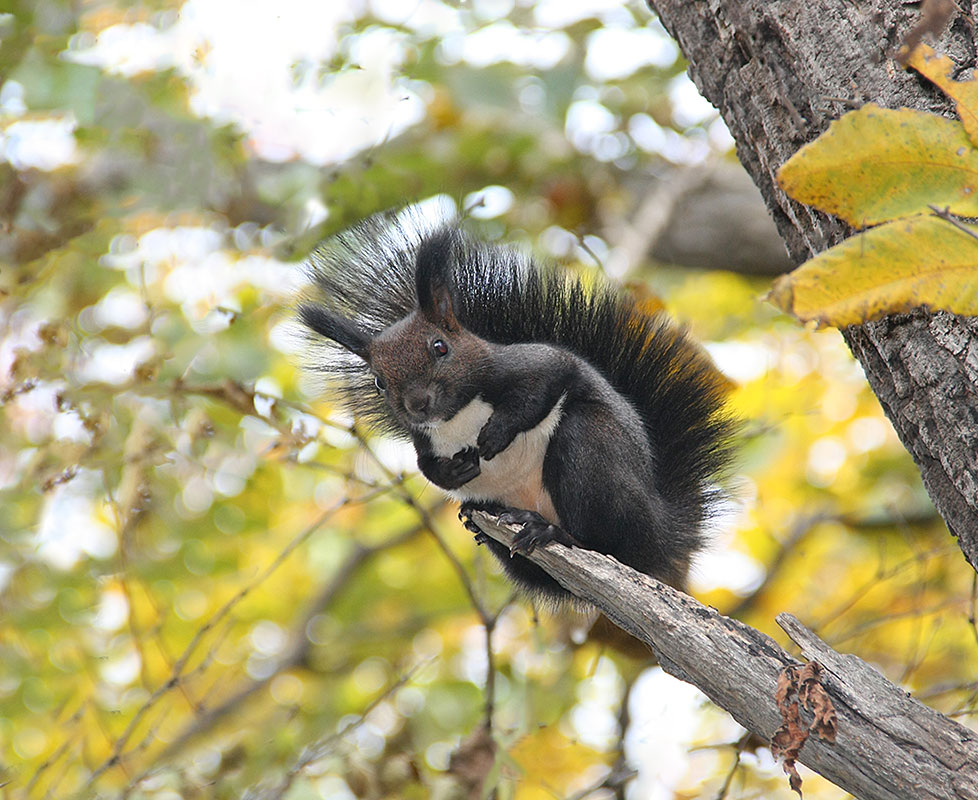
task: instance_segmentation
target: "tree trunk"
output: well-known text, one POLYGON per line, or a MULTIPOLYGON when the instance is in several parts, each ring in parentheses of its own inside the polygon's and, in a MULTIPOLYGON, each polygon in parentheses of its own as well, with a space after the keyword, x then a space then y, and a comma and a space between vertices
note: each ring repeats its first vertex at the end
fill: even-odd
MULTIPOLYGON (((851 234, 845 223, 790 200, 776 183, 775 172, 797 149, 817 136, 846 111, 870 101, 887 108, 909 107, 953 116, 953 107, 940 92, 914 73, 901 70, 892 57, 920 16, 920 4, 887 0, 649 0, 650 5, 690 61, 689 73, 703 95, 719 109, 737 143, 738 155, 760 190, 793 259, 799 263, 851 234)), ((919 467, 926 488, 971 565, 978 570, 978 320, 919 310, 844 330, 843 336, 858 360, 892 424, 919 467)), ((977 66, 972 0, 957 0, 957 11, 936 46, 964 72, 977 66)))

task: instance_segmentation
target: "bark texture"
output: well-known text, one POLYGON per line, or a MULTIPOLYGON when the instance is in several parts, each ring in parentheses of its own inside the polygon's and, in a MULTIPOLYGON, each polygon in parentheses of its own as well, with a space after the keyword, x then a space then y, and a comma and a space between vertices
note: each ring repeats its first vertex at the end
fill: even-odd
MULTIPOLYGON (((835 744, 810 737, 801 750, 799 760, 862 800, 978 800, 978 734, 916 701, 858 657, 837 653, 793 617, 783 613, 778 622, 807 658, 819 661, 823 668, 822 679, 839 719, 835 744)), ((598 608, 616 624, 650 646, 667 672, 699 688, 747 729, 768 741, 782 722, 775 700, 776 681, 783 667, 798 663, 770 637, 600 553, 550 544, 529 556, 573 593, 598 608)), ((473 518, 486 533, 508 545, 513 533, 485 514, 477 513, 473 518)), ((812 716, 803 711, 802 721, 807 727, 812 716)))
MULTIPOLYGON (((919 19, 920 3, 885 0, 650 0, 650 5, 690 61, 690 75, 704 96, 718 107, 737 143, 738 156, 759 188, 793 259, 798 263, 844 239, 851 232, 844 223, 790 200, 776 184, 775 172, 800 146, 812 140, 848 109, 870 102, 889 108, 907 107, 953 116, 953 108, 943 95, 915 73, 903 71, 891 57, 919 19)), ((919 467, 926 488, 972 566, 978 568, 978 324, 975 319, 918 310, 842 331, 895 429, 919 467)), ((959 76, 976 66, 976 35, 972 0, 957 0, 958 11, 936 45, 957 64, 959 76)))

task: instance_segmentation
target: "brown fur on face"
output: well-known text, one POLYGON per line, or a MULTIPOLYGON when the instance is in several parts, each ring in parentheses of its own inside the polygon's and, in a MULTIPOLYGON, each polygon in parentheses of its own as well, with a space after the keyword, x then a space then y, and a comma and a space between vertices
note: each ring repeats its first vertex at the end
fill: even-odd
POLYGON ((385 389, 387 401, 394 413, 410 427, 417 427, 450 419, 479 393, 489 367, 491 346, 485 341, 462 330, 458 324, 436 324, 419 310, 385 330, 370 342, 368 360, 371 368, 385 389), (440 354, 438 342, 447 347, 447 353, 440 354))

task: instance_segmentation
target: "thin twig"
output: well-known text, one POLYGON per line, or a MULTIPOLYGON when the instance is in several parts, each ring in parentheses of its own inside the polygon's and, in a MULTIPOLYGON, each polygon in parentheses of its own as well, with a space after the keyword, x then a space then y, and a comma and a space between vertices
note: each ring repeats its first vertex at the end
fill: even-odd
POLYGON ((734 778, 741 765, 741 756, 752 735, 750 731, 746 731, 742 737, 734 744, 734 760, 726 775, 723 783, 718 791, 715 800, 725 800, 727 794, 734 778))
POLYGON ((215 707, 210 709, 183 730, 154 760, 158 762, 171 758, 177 753, 192 739, 210 730, 228 713, 239 710, 244 702, 266 686, 282 672, 299 666, 307 660, 311 644, 306 632, 310 621, 329 607, 365 563, 378 554, 399 546, 411 540, 424 529, 420 526, 416 526, 401 533, 382 543, 370 546, 360 545, 347 558, 308 606, 298 623, 293 626, 293 645, 276 666, 261 678, 249 681, 215 707))
POLYGON ((927 205, 934 213, 938 217, 948 222, 966 234, 978 240, 978 233, 972 228, 965 225, 950 214, 949 207, 945 207, 943 210, 933 205, 927 205))
POLYGON ((977 644, 978 644, 978 623, 976 623, 976 616, 978 616, 978 572, 972 578, 972 584, 970 600, 970 609, 968 615, 968 622, 971 628, 977 644))
POLYGON ((302 753, 285 774, 277 786, 269 788, 251 787, 242 795, 242 800, 281 800, 299 774, 310 765, 328 755, 337 742, 342 739, 365 722, 371 711, 399 690, 419 671, 432 662, 431 658, 414 666, 386 688, 366 706, 357 719, 352 721, 336 732, 323 737, 304 748, 302 753))
MULTIPOLYGON (((199 628, 175 664, 168 679, 157 688, 133 716, 123 733, 115 742, 110 754, 90 775, 85 788, 89 789, 106 770, 120 763, 125 746, 147 713, 165 695, 180 684, 189 661, 206 635, 231 613, 233 609, 255 589, 277 571, 287 558, 332 516, 354 501, 344 497, 321 515, 314 522, 292 539, 273 561, 250 582, 237 591, 218 611, 199 628)), ((364 503, 371 495, 356 500, 364 503)))

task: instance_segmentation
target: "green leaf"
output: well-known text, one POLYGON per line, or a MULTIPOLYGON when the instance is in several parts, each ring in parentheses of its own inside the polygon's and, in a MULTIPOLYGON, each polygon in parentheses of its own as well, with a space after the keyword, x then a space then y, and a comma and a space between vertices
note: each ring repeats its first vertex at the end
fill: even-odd
POLYGON ((799 150, 779 169, 778 178, 782 188, 795 199, 841 217, 851 225, 861 227, 926 212, 930 205, 948 208, 950 212, 964 216, 978 216, 978 149, 972 146, 961 123, 934 115, 905 109, 891 110, 869 104, 838 119, 817 139, 799 150))
POLYGON ((920 306, 966 315, 978 315, 978 227, 955 224, 933 215, 921 215, 885 224, 853 237, 817 256, 776 282, 767 298, 781 309, 803 321, 816 321, 819 326, 842 327, 867 321, 920 306))

